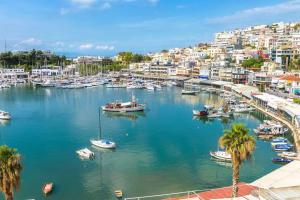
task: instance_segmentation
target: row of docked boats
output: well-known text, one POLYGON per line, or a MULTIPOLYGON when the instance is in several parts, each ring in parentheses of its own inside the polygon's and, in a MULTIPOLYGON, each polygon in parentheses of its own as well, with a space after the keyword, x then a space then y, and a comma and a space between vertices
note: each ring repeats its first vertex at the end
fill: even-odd
POLYGON ((274 163, 278 163, 283 164, 291 162, 294 158, 298 156, 297 153, 292 151, 294 147, 288 140, 287 138, 282 137, 278 137, 271 140, 271 147, 272 147, 274 151, 279 152, 277 157, 272 158, 272 162, 274 163))
POLYGON ((52 87, 64 89, 77 89, 84 88, 95 87, 101 85, 107 84, 112 80, 110 79, 98 77, 75 77, 77 78, 59 79, 44 79, 36 78, 31 80, 31 84, 32 82, 33 86, 48 87, 52 87))
POLYGON ((117 88, 136 89, 143 89, 151 91, 157 90, 161 90, 164 87, 170 87, 175 86, 178 84, 175 82, 164 82, 154 81, 150 81, 140 80, 139 79, 135 80, 127 81, 126 83, 122 82, 112 82, 106 85, 107 88, 117 88))
POLYGON ((6 79, 0 80, 0 90, 2 90, 10 88, 13 86, 21 86, 25 84, 27 82, 23 79, 19 79, 15 78, 17 79, 6 79))
POLYGON ((283 135, 288 132, 288 128, 285 128, 281 123, 274 121, 268 120, 266 120, 256 128, 253 130, 254 132, 259 138, 268 139, 281 135, 283 135))

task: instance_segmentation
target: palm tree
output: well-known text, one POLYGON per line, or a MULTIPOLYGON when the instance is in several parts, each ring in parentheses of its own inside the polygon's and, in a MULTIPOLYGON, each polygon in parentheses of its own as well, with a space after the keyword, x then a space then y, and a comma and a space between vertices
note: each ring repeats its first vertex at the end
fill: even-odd
POLYGON ((233 124, 230 130, 226 130, 224 131, 224 135, 220 137, 219 142, 221 148, 225 148, 227 153, 231 155, 233 167, 233 178, 232 176, 233 186, 232 196, 233 198, 237 197, 238 191, 239 174, 240 167, 243 161, 250 158, 255 148, 255 141, 254 137, 249 135, 249 131, 245 126, 244 124, 233 124))
POLYGON ((16 149, 10 148, 8 146, 4 145, 0 147, 0 190, 4 193, 5 197, 5 200, 13 200, 13 191, 14 189, 18 189, 20 185, 20 173, 22 169, 21 162, 21 158, 16 149))

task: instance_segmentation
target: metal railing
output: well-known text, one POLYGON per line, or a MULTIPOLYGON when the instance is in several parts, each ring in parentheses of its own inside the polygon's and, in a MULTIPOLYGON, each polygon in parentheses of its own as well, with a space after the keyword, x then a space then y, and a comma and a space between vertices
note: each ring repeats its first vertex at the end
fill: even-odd
POLYGON ((151 195, 147 196, 135 197, 126 198, 123 200, 138 200, 155 199, 160 199, 177 198, 185 199, 196 200, 202 200, 198 193, 201 192, 208 191, 206 190, 195 190, 193 191, 187 191, 183 192, 169 193, 165 194, 151 195))

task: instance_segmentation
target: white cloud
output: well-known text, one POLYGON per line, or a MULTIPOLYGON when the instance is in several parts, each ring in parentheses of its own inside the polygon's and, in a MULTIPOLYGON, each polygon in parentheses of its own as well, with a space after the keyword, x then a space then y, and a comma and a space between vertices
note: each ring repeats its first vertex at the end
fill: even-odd
POLYGON ((97 45, 95 48, 95 49, 100 50, 110 50, 111 51, 115 49, 115 47, 114 46, 104 45, 97 45))
POLYGON ((274 17, 274 14, 275 15, 300 12, 300 0, 287 0, 286 2, 268 6, 261 7, 257 7, 249 9, 241 10, 236 12, 231 15, 223 16, 222 17, 208 18, 206 21, 209 23, 231 23, 237 21, 235 20, 247 19, 255 17, 260 17, 263 15, 268 15, 268 14, 274 17))
POLYGON ((65 43, 60 41, 57 41, 53 43, 50 45, 56 47, 61 47, 65 46, 65 43))
POLYGON ((79 49, 84 50, 92 49, 94 45, 90 43, 85 43, 87 44, 81 44, 79 47, 79 49))
POLYGON ((160 1, 158 0, 148 0, 148 2, 150 2, 152 4, 156 4, 160 1))
POLYGON ((69 0, 72 4, 76 5, 76 6, 84 8, 85 7, 89 7, 97 1, 95 0, 69 0))
POLYGON ((71 10, 70 9, 62 8, 60 10, 60 14, 63 15, 64 15, 68 14, 71 10))
POLYGON ((37 46, 42 45, 42 41, 38 39, 32 37, 27 39, 26 39, 20 42, 20 44, 26 45, 37 46))
POLYGON ((111 8, 112 7, 111 3, 107 2, 105 2, 101 5, 100 6, 101 11, 102 10, 106 10, 111 8))

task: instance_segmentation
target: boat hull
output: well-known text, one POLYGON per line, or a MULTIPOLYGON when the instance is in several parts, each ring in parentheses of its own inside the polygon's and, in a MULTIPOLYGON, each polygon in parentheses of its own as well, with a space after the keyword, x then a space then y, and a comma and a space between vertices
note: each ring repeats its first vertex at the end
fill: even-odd
POLYGON ((231 157, 219 155, 221 154, 217 152, 210 152, 210 156, 215 159, 226 162, 232 162, 232 161, 231 157))
POLYGON ((91 144, 95 146, 100 148, 111 149, 115 149, 116 147, 116 146, 115 142, 104 140, 90 140, 91 144))
POLYGON ((101 107, 103 111, 112 112, 140 112, 144 111, 145 108, 141 106, 129 108, 108 108, 104 106, 101 107))

